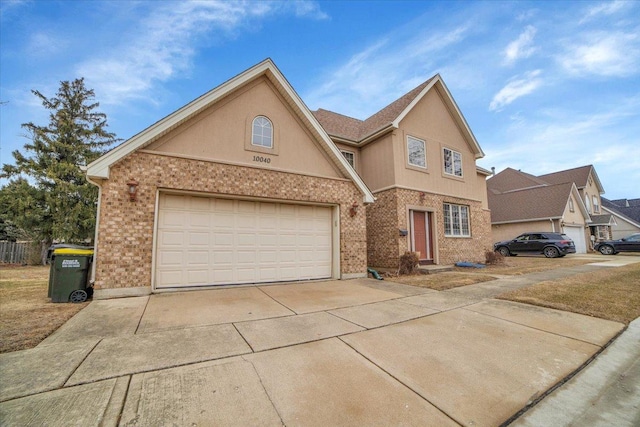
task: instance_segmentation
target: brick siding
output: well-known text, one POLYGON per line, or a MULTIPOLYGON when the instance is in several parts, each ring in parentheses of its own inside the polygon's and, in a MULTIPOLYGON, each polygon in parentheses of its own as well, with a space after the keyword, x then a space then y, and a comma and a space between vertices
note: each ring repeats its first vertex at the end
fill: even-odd
POLYGON ((327 203, 340 205, 340 258, 342 274, 366 274, 366 227, 365 210, 361 205, 354 218, 348 213, 354 201, 362 205, 362 194, 352 182, 345 180, 313 177, 249 167, 245 167, 136 152, 113 166, 110 171, 110 177, 102 186, 95 283, 95 289, 151 287, 154 224, 157 189, 193 191, 214 195, 238 196, 297 201, 303 203, 327 203), (138 200, 130 203, 126 190, 126 182, 132 178, 138 181, 138 200))
POLYGON ((433 213, 432 217, 435 221, 435 231, 434 236, 436 240, 434 256, 440 264, 452 264, 459 261, 484 262, 486 251, 492 248, 490 216, 489 211, 482 208, 481 202, 424 192, 424 197, 417 191, 396 188, 374 194, 377 202, 367 207, 367 243, 368 265, 373 267, 388 268, 397 268, 399 264, 399 257, 410 249, 410 226, 408 222, 407 206, 421 206, 433 213), (445 237, 444 232, 443 203, 449 203, 469 206, 471 237, 445 237), (399 229, 409 230, 408 236, 400 236, 399 229))

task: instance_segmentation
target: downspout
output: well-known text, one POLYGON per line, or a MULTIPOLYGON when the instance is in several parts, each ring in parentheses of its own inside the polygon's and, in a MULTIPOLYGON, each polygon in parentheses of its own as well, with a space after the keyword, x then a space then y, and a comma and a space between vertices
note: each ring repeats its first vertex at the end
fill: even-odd
POLYGON ((552 231, 553 232, 555 232, 555 225, 553 219, 554 218, 549 218, 551 223, 552 231))
POLYGON ((96 216, 96 221, 94 235, 94 252, 92 266, 91 271, 90 284, 95 282, 96 262, 95 261, 97 257, 98 247, 98 234, 100 217, 101 205, 101 192, 102 188, 100 184, 90 179, 87 174, 86 178, 88 182, 98 187, 98 202, 96 216))

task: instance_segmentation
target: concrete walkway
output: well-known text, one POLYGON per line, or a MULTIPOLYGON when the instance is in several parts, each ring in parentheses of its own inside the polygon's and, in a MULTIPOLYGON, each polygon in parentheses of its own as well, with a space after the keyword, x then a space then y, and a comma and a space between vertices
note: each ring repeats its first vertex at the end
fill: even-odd
MULTIPOLYGON (((499 425, 507 422, 598 355, 586 368, 518 418, 513 425, 638 425, 640 353, 640 324, 637 320, 608 348, 608 343, 625 329, 622 324, 575 314, 490 298, 505 291, 606 266, 587 265, 483 283, 442 292, 368 279, 244 287, 151 295, 147 297, 94 301, 34 349, 0 355, 0 425, 48 425, 53 426, 132 425, 252 425, 420 425, 499 425)), ((626 263, 640 262, 640 257, 624 257, 626 263)))

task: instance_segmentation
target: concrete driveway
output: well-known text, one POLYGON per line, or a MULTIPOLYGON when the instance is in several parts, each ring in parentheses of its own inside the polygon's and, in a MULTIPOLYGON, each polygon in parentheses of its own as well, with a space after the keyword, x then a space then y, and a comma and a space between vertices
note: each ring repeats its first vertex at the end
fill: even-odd
MULTIPOLYGON (((571 313, 491 299, 491 282, 456 291, 441 292, 367 279, 300 283, 159 294, 143 297, 95 301, 34 349, 0 355, 0 424, 5 425, 113 425, 197 425, 280 426, 394 425, 437 426, 456 425, 499 426, 588 361, 625 327, 621 324, 571 313)), ((496 281, 493 294, 517 285, 515 281, 496 281)))

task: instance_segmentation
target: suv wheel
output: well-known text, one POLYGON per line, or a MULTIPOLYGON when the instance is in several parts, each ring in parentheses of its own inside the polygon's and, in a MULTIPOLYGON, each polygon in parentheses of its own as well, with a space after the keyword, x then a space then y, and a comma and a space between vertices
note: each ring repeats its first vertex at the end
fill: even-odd
POLYGON ((497 249, 497 250, 502 256, 507 257, 511 255, 509 250, 507 247, 503 246, 502 246, 497 249))
POLYGON ((545 248, 544 248, 543 252, 546 258, 555 258, 559 256, 559 252, 557 248, 552 246, 550 246, 545 248))
POLYGON ((598 249, 601 254, 606 255, 612 255, 614 254, 614 250, 612 246, 608 245, 603 245, 598 249))

